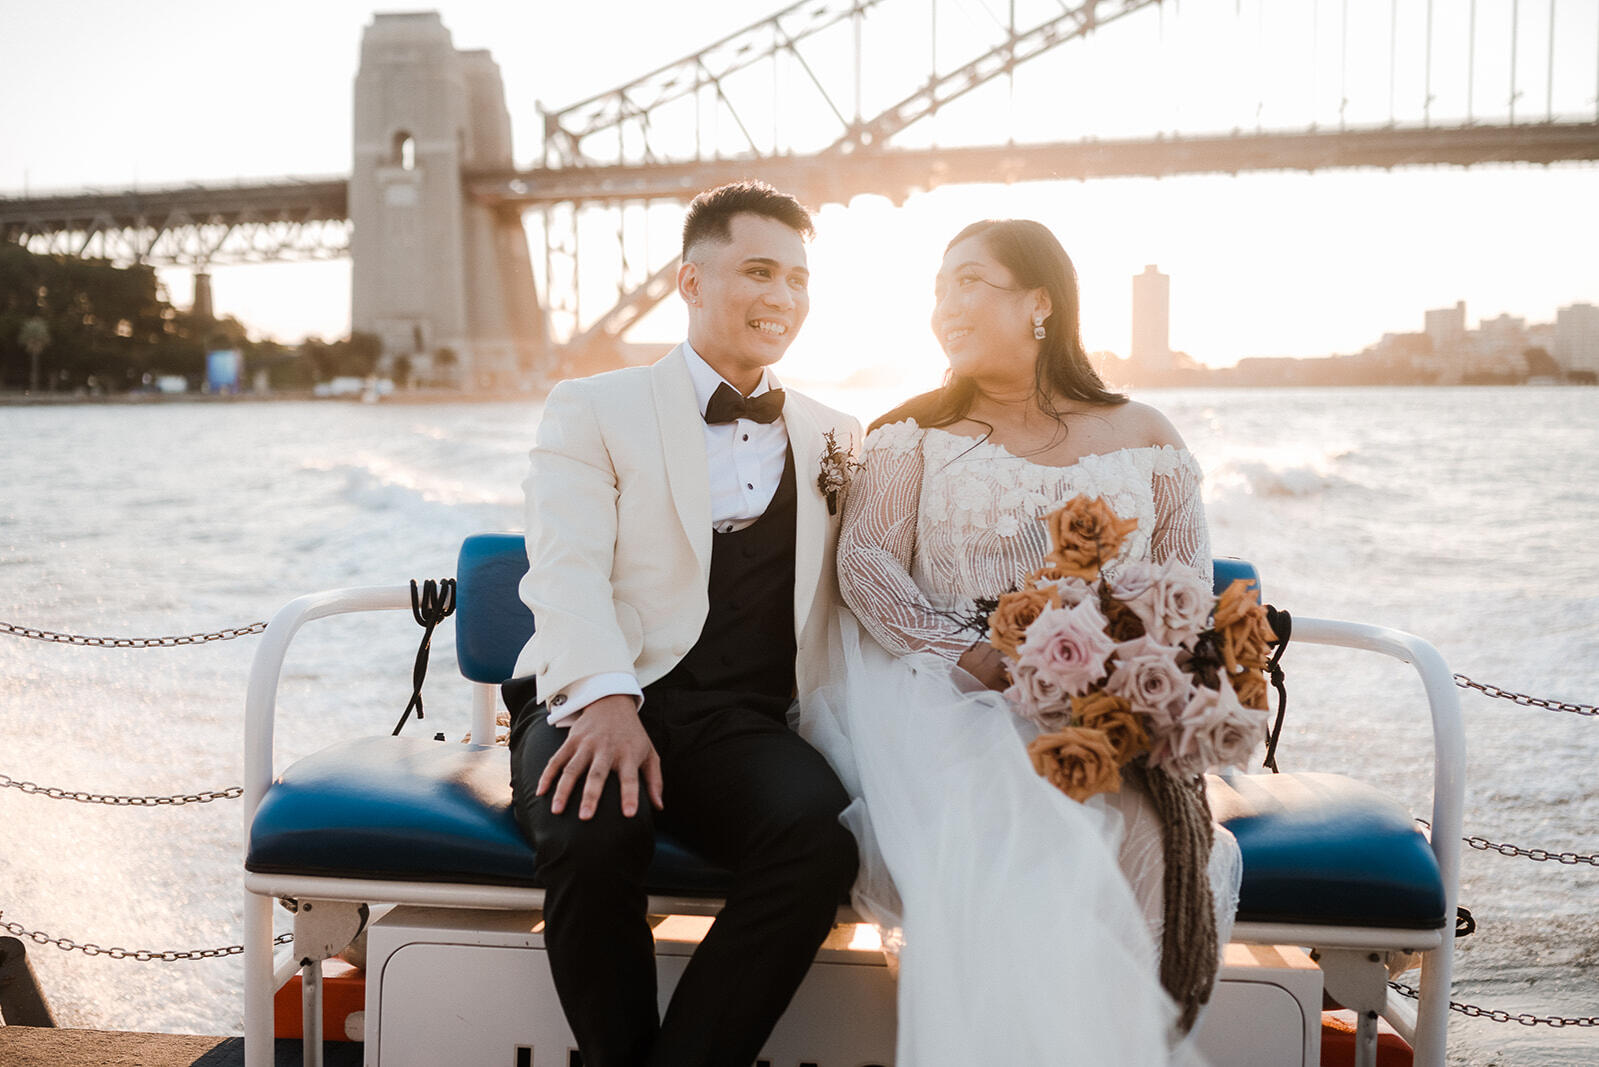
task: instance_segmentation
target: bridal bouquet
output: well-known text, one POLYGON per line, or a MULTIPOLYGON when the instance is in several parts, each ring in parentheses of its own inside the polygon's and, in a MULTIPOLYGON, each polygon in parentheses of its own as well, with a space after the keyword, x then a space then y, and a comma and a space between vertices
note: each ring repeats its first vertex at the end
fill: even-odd
POLYGON ((1200 575, 1180 563, 1122 562, 1110 573, 1101 573, 1138 522, 1119 518, 1101 498, 1077 497, 1044 518, 1052 546, 1044 566, 1015 590, 1001 596, 988 618, 988 640, 1002 654, 1012 682, 1005 695, 1022 715, 1044 730, 1027 748, 1037 772, 1076 801, 1119 789, 1121 768, 1139 756, 1185 780, 1217 767, 1240 764, 1268 731, 1266 670, 1275 636, 1253 584, 1238 579, 1218 599, 1200 575))

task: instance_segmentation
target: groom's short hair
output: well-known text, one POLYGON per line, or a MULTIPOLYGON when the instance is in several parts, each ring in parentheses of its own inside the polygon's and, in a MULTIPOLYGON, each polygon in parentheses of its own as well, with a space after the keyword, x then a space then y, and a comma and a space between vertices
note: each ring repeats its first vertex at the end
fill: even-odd
POLYGON ((758 180, 740 180, 699 193, 690 203, 683 227, 682 258, 688 262, 693 247, 704 241, 728 242, 731 238, 730 223, 735 214, 750 213, 770 218, 787 226, 807 239, 815 235, 810 213, 794 197, 758 180))

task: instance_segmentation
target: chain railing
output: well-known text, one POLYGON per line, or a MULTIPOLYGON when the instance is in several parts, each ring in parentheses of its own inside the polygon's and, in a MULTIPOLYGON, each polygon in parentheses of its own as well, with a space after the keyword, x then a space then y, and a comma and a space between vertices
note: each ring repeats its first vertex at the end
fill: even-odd
MULTIPOLYGON (((1505 856, 1520 857, 1542 862, 1557 862, 1564 865, 1577 865, 1586 864, 1599 867, 1599 855, 1586 855, 1573 852, 1565 852, 1555 853, 1543 848, 1524 848, 1511 844, 1494 842, 1481 836, 1468 836, 1461 839, 1472 848, 1481 851, 1493 851, 1505 856)), ((1431 823, 1424 819, 1416 818, 1417 823, 1431 830, 1431 823)))
POLYGON ((25 794, 43 796, 50 799, 75 801, 81 803, 115 806, 175 806, 187 804, 206 803, 221 799, 237 799, 243 795, 243 787, 233 786, 220 790, 163 796, 151 795, 117 795, 65 790, 57 787, 46 787, 30 781, 19 781, 0 773, 0 788, 14 788, 25 794))
POLYGON ((158 647, 173 647, 229 640, 261 633, 266 629, 268 623, 261 621, 244 626, 206 633, 153 637, 114 637, 90 636, 37 629, 0 621, 0 634, 48 642, 92 647, 140 649, 158 647))
POLYGON ((1572 713, 1585 716, 1599 716, 1599 706, 1559 701, 1536 697, 1504 689, 1490 684, 1478 682, 1463 674, 1457 673, 1452 675, 1458 687, 1477 691, 1489 697, 1508 700, 1519 705, 1572 713))
MULTIPOLYGON (((1599 1017, 1536 1016, 1530 1013, 1512 1014, 1503 1010, 1487 1009, 1480 1006, 1451 1000, 1449 1004, 1450 1010, 1468 1017, 1483 1018, 1496 1022, 1516 1022, 1525 1026, 1547 1025, 1553 1028, 1574 1027, 1599 1027, 1599 1017)), ((1407 998, 1419 999, 1419 990, 1401 982, 1389 981, 1388 986, 1407 998)))
MULTIPOLYGON (((79 951, 91 957, 104 955, 114 959, 131 959, 141 962, 161 961, 168 962, 225 957, 244 953, 243 945, 233 945, 216 948, 185 950, 156 950, 140 949, 134 950, 118 947, 105 947, 92 943, 80 943, 68 938, 54 937, 41 931, 29 931, 15 922, 0 922, 0 929, 39 945, 47 945, 67 951, 79 951)), ((287 944, 293 940, 293 933, 283 933, 274 938, 274 945, 287 944)))

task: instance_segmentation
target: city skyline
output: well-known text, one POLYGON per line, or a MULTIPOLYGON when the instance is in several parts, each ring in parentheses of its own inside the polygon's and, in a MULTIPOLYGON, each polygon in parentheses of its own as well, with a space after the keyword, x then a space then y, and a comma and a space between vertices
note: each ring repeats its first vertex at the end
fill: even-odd
MULTIPOLYGON (((944 362, 925 327, 932 277, 947 238, 972 218, 1013 214, 1039 218, 1059 234, 1082 276, 1084 341, 1090 349, 1129 351, 1130 277, 1151 262, 1181 281, 1172 296, 1170 346, 1212 366, 1252 356, 1311 356, 1358 349, 1408 321, 1411 309, 1447 306, 1460 299, 1483 312, 1546 322, 1558 307, 1599 298, 1590 248, 1599 247, 1599 221, 1590 206, 1599 167, 1575 164, 1240 175, 942 188, 895 205, 871 196, 821 208, 811 258, 816 281, 811 322, 785 363, 807 378, 838 378, 888 352, 915 374, 936 375, 944 362)), ((52 86, 44 105, 0 116, 0 190, 145 185, 349 171, 350 91, 361 33, 378 7, 341 0, 318 6, 296 0, 267 11, 217 10, 190 0, 172 3, 159 23, 108 0, 74 0, 44 9, 0 0, 18 46, 0 78, 7 99, 37 98, 36 85, 52 86), (150 60, 174 41, 185 53, 234 57, 221 67, 192 68, 150 60), (293 54, 297 74, 283 77, 280 57, 293 54)), ((460 48, 488 47, 505 74, 518 160, 537 154, 537 99, 556 106, 611 86, 731 31, 779 6, 711 3, 693 20, 631 3, 535 13, 465 0, 435 5, 460 48), (620 16, 637 32, 613 32, 620 16)), ((348 323, 350 265, 346 262, 220 268, 215 271, 215 306, 265 337, 341 336, 348 323)), ((1097 33, 1072 59, 1097 70, 1167 59, 1188 67, 1207 49, 1224 56, 1268 18, 1264 4, 1184 5, 1181 15, 1143 11, 1097 33)), ((1007 134, 1031 140, 1083 114, 1053 82, 1023 79, 1001 113, 959 114, 942 115, 926 135, 943 144, 982 143, 1007 134)), ((1334 126, 1348 101, 1337 100, 1338 21, 1324 12, 1319 79, 1258 68, 1259 98, 1282 112, 1309 87, 1308 120, 1334 126)), ((1598 10, 1565 2, 1558 7, 1562 58, 1567 35, 1590 44, 1548 80, 1551 110, 1592 120, 1598 10)), ((1211 86, 1170 71, 1149 76, 1160 106, 1201 129, 1211 86)), ((1523 3, 1525 96, 1543 101, 1541 4, 1523 3)), ((1111 136, 1151 132, 1132 102, 1104 93, 1093 98, 1093 119, 1111 136)), ((1388 4, 1355 3, 1357 18, 1379 13, 1380 42, 1350 34, 1351 60, 1389 69, 1388 4)), ((681 334, 682 314, 670 300, 634 329, 634 341, 669 341, 681 334)), ((944 4, 944 40, 994 13, 944 4)), ((1486 42, 1476 107, 1482 121, 1505 121, 1494 112, 1486 42)), ((1352 120, 1380 124, 1388 104, 1355 98, 1352 120)), ((191 299, 187 272, 164 270, 163 278, 178 305, 191 299)), ((1437 115, 1460 94, 1439 60, 1437 115)), ((1502 5, 1484 0, 1481 17, 1490 31, 1502 5)), ((1399 79, 1401 96, 1419 97, 1412 70, 1399 79)))

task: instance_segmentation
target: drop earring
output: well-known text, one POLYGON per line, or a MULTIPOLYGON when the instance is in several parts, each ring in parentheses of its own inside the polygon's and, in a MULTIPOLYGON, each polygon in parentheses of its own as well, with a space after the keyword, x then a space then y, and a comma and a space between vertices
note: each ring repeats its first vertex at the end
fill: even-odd
POLYGON ((1043 340, 1047 334, 1044 325, 1044 316, 1040 313, 1035 313, 1033 319, 1034 327, 1033 334, 1036 340, 1043 340))

